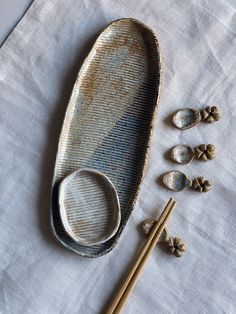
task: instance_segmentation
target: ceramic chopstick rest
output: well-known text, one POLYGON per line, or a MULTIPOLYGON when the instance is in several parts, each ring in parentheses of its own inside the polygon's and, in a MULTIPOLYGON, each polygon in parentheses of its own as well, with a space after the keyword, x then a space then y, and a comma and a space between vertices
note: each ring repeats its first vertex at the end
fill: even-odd
MULTIPOLYGON (((186 246, 182 240, 180 238, 176 237, 168 236, 167 229, 166 227, 163 231, 163 232, 159 241, 159 243, 162 242, 167 248, 170 252, 171 253, 177 257, 181 257, 186 250, 186 246)), ((144 234, 147 235, 148 235, 151 229, 155 222, 155 220, 153 219, 145 219, 141 224, 142 229, 144 234)))
POLYGON ((221 115, 219 109, 215 106, 209 106, 204 109, 200 110, 196 110, 188 108, 184 108, 177 111, 172 115, 172 121, 175 126, 180 129, 184 130, 190 128, 194 126, 199 122, 201 121, 207 123, 211 123, 215 121, 218 121, 221 117, 221 115))
POLYGON ((194 148, 188 145, 177 145, 173 147, 170 151, 170 155, 172 160, 177 163, 182 164, 186 164, 195 159, 202 161, 206 161, 214 159, 216 156, 216 149, 215 145, 211 144, 202 144, 194 148))
POLYGON ((181 239, 177 237, 167 236, 164 242, 167 247, 171 253, 175 255, 177 257, 181 257, 186 250, 186 246, 182 240, 183 239, 181 239))
POLYGON ((208 180, 203 177, 196 178, 192 180, 191 180, 183 173, 179 171, 172 171, 164 174, 162 178, 162 183, 163 181, 164 186, 173 191, 180 191, 186 188, 192 188, 197 191, 202 192, 207 192, 211 189, 212 185, 211 181, 208 180))

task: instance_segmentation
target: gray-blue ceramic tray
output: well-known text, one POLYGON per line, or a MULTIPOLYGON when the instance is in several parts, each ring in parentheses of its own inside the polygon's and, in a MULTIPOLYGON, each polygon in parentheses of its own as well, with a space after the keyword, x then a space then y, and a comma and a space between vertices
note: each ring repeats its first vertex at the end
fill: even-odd
POLYGON ((110 251, 117 242, 127 222, 133 207, 143 178, 148 155, 152 127, 158 100, 161 74, 159 46, 153 31, 138 20, 128 18, 115 21, 107 26, 96 41, 78 74, 67 109, 60 137, 54 173, 52 192, 51 223, 56 238, 67 248, 83 256, 94 257, 103 255, 110 251), (110 233, 96 242, 94 238, 88 239, 88 246, 81 242, 76 232, 89 235, 96 236, 96 230, 101 233, 108 230, 110 233), (103 201, 102 196, 108 202, 112 200, 111 204, 103 203, 107 206, 105 214, 102 212, 103 201), (70 231, 70 221, 72 221, 72 227, 70 231))

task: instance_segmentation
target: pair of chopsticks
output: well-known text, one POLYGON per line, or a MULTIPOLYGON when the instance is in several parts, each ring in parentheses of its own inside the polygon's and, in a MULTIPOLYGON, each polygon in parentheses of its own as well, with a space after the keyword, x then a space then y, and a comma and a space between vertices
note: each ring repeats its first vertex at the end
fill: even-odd
POLYGON ((126 303, 137 281, 148 258, 154 249, 159 239, 172 212, 176 204, 176 202, 171 198, 170 198, 163 211, 158 219, 152 228, 147 240, 137 258, 130 272, 115 296, 112 302, 108 308, 105 314, 119 314, 126 303))

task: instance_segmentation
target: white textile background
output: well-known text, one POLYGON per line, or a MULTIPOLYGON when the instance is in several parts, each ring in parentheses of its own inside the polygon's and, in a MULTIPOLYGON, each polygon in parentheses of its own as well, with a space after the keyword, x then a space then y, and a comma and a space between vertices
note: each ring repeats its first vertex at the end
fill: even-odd
POLYGON ((236 165, 235 160, 236 148, 236 10, 227 1, 151 0, 130 1, 124 0, 118 1, 36 0, 0 50, 0 258, 0 313, 32 313, 36 314, 73 313, 91 314, 101 313, 133 259, 143 240, 137 225, 145 218, 158 215, 171 194, 179 203, 168 225, 170 234, 181 236, 189 249, 180 260, 157 249, 151 257, 123 313, 147 314, 155 313, 236 313, 236 165), (108 254, 96 259, 83 258, 65 249, 53 238, 49 224, 50 186, 59 134, 68 99, 77 73, 99 32, 110 22, 121 17, 133 17, 139 19, 153 29, 160 41, 163 75, 162 90, 146 176, 136 205, 126 228, 117 246, 108 254), (207 105, 218 105, 222 112, 222 120, 212 125, 201 124, 189 130, 180 131, 170 126, 167 119, 170 113, 182 107, 202 108, 207 105), (160 174, 173 169, 179 169, 191 177, 203 175, 213 181, 213 190, 203 195, 193 191, 170 193, 158 184, 160 174), (216 160, 205 163, 195 161, 186 166, 176 165, 165 159, 164 154, 170 147, 182 143, 193 145, 212 143, 217 146, 218 154, 216 160))

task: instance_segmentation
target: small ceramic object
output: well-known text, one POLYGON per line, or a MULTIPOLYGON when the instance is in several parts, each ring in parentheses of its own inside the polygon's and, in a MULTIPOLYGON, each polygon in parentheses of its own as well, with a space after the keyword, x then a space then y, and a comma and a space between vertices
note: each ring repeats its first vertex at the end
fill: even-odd
MULTIPOLYGON (((151 229, 156 221, 155 219, 149 218, 151 219, 147 219, 142 222, 141 225, 142 230, 145 235, 148 235, 151 230, 151 229)), ((165 241, 165 240, 167 236, 167 228, 164 228, 164 229, 159 240, 159 242, 161 242, 165 241)))
POLYGON ((177 163, 182 164, 186 164, 193 160, 194 158, 198 160, 205 161, 214 159, 216 156, 216 149, 215 145, 211 144, 202 144, 193 149, 191 146, 187 145, 177 145, 171 149, 170 154, 172 160, 177 163))
POLYGON ((203 177, 201 177, 191 180, 183 173, 179 171, 172 171, 163 175, 163 176, 162 180, 164 185, 169 189, 173 191, 180 191, 186 188, 190 188, 190 187, 200 192, 207 192, 210 190, 212 185, 211 182, 203 177))
POLYGON ((207 192, 211 190, 212 185, 211 181, 208 180, 203 177, 198 177, 200 178, 196 178, 192 180, 192 182, 191 187, 197 191, 202 192, 207 192))
POLYGON ((177 257, 181 257, 186 250, 186 246, 182 240, 183 239, 177 238, 179 237, 174 237, 170 236, 170 237, 167 236, 164 242, 166 246, 172 254, 176 256, 177 257))
POLYGON ((143 221, 141 225, 143 233, 146 235, 148 235, 151 229, 152 228, 155 221, 154 219, 147 219, 143 221))
POLYGON ((172 121, 175 126, 180 129, 184 130, 190 128, 194 126, 199 122, 202 121, 202 122, 211 123, 220 119, 221 115, 219 110, 216 106, 212 106, 212 107, 209 106, 202 110, 196 110, 188 108, 184 108, 177 111, 172 115, 172 121))
POLYGON ((120 224, 121 217, 119 199, 115 188, 111 181, 103 174, 97 171, 90 169, 80 169, 65 177, 62 181, 59 188, 59 207, 61 220, 67 233, 77 244, 91 246, 101 244, 112 238, 117 231, 120 224))
POLYGON ((199 160, 204 161, 211 160, 216 158, 216 149, 215 145, 211 144, 205 145, 207 144, 202 144, 198 146, 194 149, 194 158, 199 160))
MULTIPOLYGON (((186 250, 186 246, 182 240, 180 238, 176 237, 168 236, 167 228, 164 228, 163 232, 159 241, 160 242, 164 243, 170 252, 171 253, 177 257, 181 257, 186 250)), ((147 219, 143 221, 141 225, 143 232, 146 235, 148 235, 156 220, 152 219, 147 219)))
POLYGON ((128 221, 136 200, 144 174, 147 161, 154 118, 157 108, 161 76, 161 71, 159 45, 153 31, 138 20, 128 18, 115 21, 108 25, 99 36, 82 66, 75 83, 67 108, 59 141, 52 185, 51 225, 56 238, 67 248, 82 256, 93 257, 101 256, 109 252, 116 244, 128 221), (73 172, 69 180, 75 181, 79 188, 74 188, 73 204, 63 202, 63 198, 71 193, 67 179, 73 172), (78 170, 86 168, 89 172, 83 172, 84 179, 84 186, 88 188, 83 191, 78 170), (104 185, 104 192, 108 191, 113 203, 109 203, 105 196, 99 188, 104 185), (121 220, 119 225, 118 212, 118 204, 115 194, 115 188, 119 197, 121 220), (88 198, 90 206, 83 206, 80 196, 88 198), (93 175, 94 183, 89 186, 88 175, 93 175), (97 185, 98 179, 103 177, 103 181, 97 185), (98 176, 94 175, 91 171, 96 171, 98 176), (68 187, 66 194, 62 190, 68 187), (72 220, 68 219, 72 213, 72 220))

